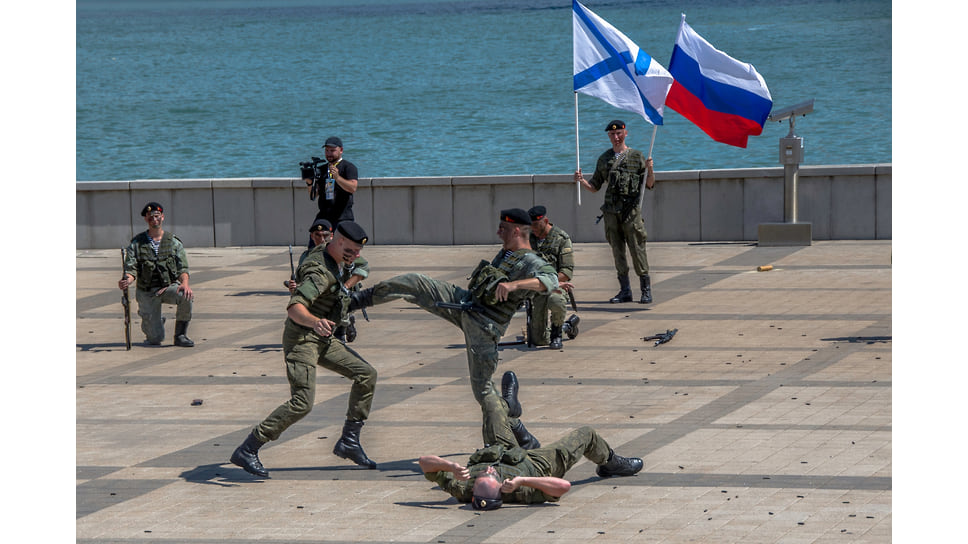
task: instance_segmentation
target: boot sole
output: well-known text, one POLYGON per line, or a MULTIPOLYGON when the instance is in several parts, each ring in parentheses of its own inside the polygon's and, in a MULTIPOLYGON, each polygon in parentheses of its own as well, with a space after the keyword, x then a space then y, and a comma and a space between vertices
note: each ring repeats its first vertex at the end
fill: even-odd
POLYGON ((267 471, 259 472, 255 469, 250 467, 241 460, 234 455, 233 455, 230 460, 233 464, 241 468, 247 472, 256 476, 268 479, 269 475, 267 471))
POLYGON ((333 454, 340 458, 352 461, 357 465, 369 469, 374 469, 377 467, 376 463, 368 458, 366 459, 370 462, 361 462, 355 459, 349 454, 347 454, 338 449, 338 447, 333 449, 333 454))

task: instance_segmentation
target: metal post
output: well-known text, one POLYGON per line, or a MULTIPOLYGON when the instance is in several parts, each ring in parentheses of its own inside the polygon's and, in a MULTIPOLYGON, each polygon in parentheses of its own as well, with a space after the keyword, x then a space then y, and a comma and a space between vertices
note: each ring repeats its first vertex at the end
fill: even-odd
POLYGON ((788 223, 798 223, 797 194, 797 187, 799 164, 803 161, 804 152, 803 139, 795 134, 794 130, 795 122, 795 115, 789 115, 789 132, 787 136, 780 139, 780 163, 784 165, 784 221, 788 223))
POLYGON ((798 223, 797 196, 798 164, 789 164, 784 166, 784 221, 788 223, 798 223))
POLYGON ((791 245, 810 245, 812 238, 812 225, 808 223, 799 223, 798 212, 798 197, 797 192, 799 164, 803 161, 804 153, 803 139, 795 134, 795 119, 813 111, 814 99, 806 102, 774 112, 767 119, 779 122, 789 120, 789 132, 786 137, 780 138, 779 161, 784 167, 784 223, 766 223, 758 226, 759 245, 764 246, 791 245))

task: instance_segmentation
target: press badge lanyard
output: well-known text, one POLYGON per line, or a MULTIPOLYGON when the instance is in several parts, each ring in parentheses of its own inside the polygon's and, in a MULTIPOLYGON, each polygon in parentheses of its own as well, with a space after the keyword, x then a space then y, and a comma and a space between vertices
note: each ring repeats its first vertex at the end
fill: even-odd
MULTIPOLYGON (((325 198, 330 201, 333 201, 335 198, 335 180, 330 174, 329 168, 327 168, 327 177, 325 181, 325 198)), ((336 162, 331 165, 337 166, 341 163, 342 159, 341 156, 336 162)))

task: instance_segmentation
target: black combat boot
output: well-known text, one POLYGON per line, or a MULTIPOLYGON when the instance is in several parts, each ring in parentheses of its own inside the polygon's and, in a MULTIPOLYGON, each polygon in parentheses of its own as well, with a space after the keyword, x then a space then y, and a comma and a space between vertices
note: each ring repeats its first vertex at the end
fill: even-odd
POLYGON ((643 460, 639 458, 628 458, 620 456, 610 450, 609 456, 605 464, 599 465, 596 470, 597 475, 603 478, 614 476, 630 476, 635 474, 643 468, 643 460))
POLYGON ((552 325, 550 329, 550 340, 549 347, 552 349, 562 349, 562 326, 558 325, 552 325))
POLYGON ((632 295, 628 275, 625 276, 619 276, 618 280, 620 284, 620 290, 614 297, 609 300, 610 303, 632 302, 632 295))
POLYGON ((346 420, 344 424, 341 437, 334 447, 333 453, 340 458, 348 459, 361 466, 371 469, 375 469, 377 465, 375 462, 368 458, 359 442, 359 435, 364 422, 360 421, 346 420))
POLYGON ((506 371, 502 378, 502 397, 506 402, 508 406, 508 417, 513 418, 517 418, 521 416, 522 412, 522 408, 517 396, 518 394, 519 384, 516 375, 513 371, 506 371))
POLYGON ((258 456, 258 450, 262 447, 263 443, 256 438, 251 432, 243 443, 234 451, 230 459, 232 463, 242 468, 246 471, 254 475, 264 478, 268 478, 268 472, 262 464, 258 456))
POLYGON ((580 318, 575 313, 566 320, 562 326, 562 332, 566 333, 569 339, 573 339, 577 337, 579 333, 579 328, 580 318))
POLYGON ((174 345, 182 347, 194 347, 194 342, 186 335, 188 323, 187 321, 176 321, 174 336, 174 345))
POLYGON ((520 420, 517 420, 517 424, 511 427, 511 429, 519 446, 526 450, 536 449, 541 447, 539 440, 528 431, 520 420))
POLYGON ((350 299, 350 304, 348 310, 351 311, 359 310, 374 305, 372 300, 373 292, 373 287, 369 288, 353 290, 349 292, 350 299))
POLYGON ((641 297, 639 302, 644 304, 646 303, 650 303, 653 301, 651 289, 650 276, 647 274, 640 276, 641 297))

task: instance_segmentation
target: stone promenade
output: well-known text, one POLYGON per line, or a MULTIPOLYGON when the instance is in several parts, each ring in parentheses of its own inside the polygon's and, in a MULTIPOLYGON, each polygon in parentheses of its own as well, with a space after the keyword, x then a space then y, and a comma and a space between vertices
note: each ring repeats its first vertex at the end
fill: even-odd
MULTIPOLYGON (((759 247, 754 243, 651 243, 649 249, 655 303, 608 304, 618 287, 606 244, 576 244, 576 278, 580 335, 557 350, 519 345, 525 316, 515 315, 504 341, 498 375, 511 369, 519 375, 525 424, 545 444, 584 424, 594 426, 621 455, 643 457, 646 466, 636 477, 601 479, 586 459, 567 473, 574 486, 559 502, 479 513, 449 497, 424 478, 414 460, 423 453, 450 456, 462 463, 480 444, 481 413, 470 391, 462 332, 402 300, 368 309, 369 323, 357 313, 359 337, 351 346, 380 371, 372 414, 362 433, 363 446, 380 467, 365 471, 331 453, 344 419, 349 381, 321 368, 314 411, 259 453, 272 478, 258 480, 227 461, 253 426, 289 396, 280 342, 287 298, 282 282, 290 275, 288 247, 205 248, 188 250, 196 299, 189 334, 196 348, 172 347, 174 307, 166 307, 168 337, 162 347, 145 347, 132 295, 132 350, 125 351, 121 315, 119 250, 76 250, 76 541, 80 543, 178 543, 191 544, 391 542, 431 543, 639 542, 646 543, 885 543, 892 539, 892 246, 890 241, 819 241, 808 247, 759 247), (642 338, 678 328, 671 342, 657 346, 642 338)), ((499 245, 485 246, 373 246, 363 250, 373 269, 367 285, 403 272, 419 272, 463 285, 479 260, 492 258, 499 245)))

